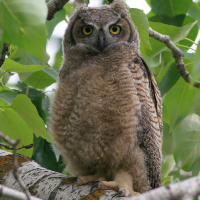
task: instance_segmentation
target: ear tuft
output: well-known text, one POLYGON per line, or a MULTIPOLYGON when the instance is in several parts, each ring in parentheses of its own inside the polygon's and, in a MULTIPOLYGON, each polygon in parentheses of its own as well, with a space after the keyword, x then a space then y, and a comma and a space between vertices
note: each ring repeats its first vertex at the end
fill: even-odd
POLYGON ((111 5, 112 10, 113 9, 118 13, 122 13, 123 15, 127 15, 128 12, 126 4, 122 1, 124 0, 114 0, 112 4, 111 5))

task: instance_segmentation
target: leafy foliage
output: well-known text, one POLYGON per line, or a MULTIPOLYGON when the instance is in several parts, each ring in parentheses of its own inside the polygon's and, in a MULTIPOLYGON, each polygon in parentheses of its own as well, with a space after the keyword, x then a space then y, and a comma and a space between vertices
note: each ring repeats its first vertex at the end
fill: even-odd
POLYGON ((46 43, 46 30, 45 26, 47 11, 47 9, 45 1, 35 0, 36 1, 17 0, 13 2, 12 0, 0 0, 0 22, 3 32, 3 41, 10 44, 14 44, 24 49, 38 58, 43 61, 44 61, 46 53, 45 51, 46 43))
MULTIPOLYGON (((26 145, 34 143, 34 148, 31 150, 20 150, 20 153, 30 156, 43 166, 56 171, 63 171, 62 158, 52 150, 48 120, 50 115, 49 112, 50 99, 54 91, 48 88, 58 81, 59 68, 62 61, 61 42, 61 38, 55 38, 59 42, 59 46, 55 56, 55 61, 50 66, 48 63, 49 57, 46 52, 46 41, 55 39, 53 32, 55 28, 60 22, 68 20, 74 8, 71 3, 67 3, 62 10, 57 13, 54 19, 50 21, 46 21, 47 11, 46 2, 43 0, 15 0, 14 2, 10 0, 0 0, 0 50, 2 50, 3 43, 7 43, 11 44, 7 57, 3 65, 0 69, 0 130, 5 134, 14 139, 21 139, 20 145, 26 145), (16 84, 12 85, 8 80, 13 80, 13 74, 18 74, 20 81, 16 84)), ((200 43, 194 47, 200 26, 200 5, 190 0, 146 0, 151 10, 146 16, 143 11, 135 8, 130 8, 130 14, 139 32, 141 43, 140 50, 142 55, 152 70, 159 86, 163 100, 163 161, 162 176, 163 184, 174 182, 184 179, 182 171, 192 172, 192 175, 198 175, 200 170, 200 91, 185 82, 180 76, 177 70, 172 54, 165 45, 154 39, 149 37, 148 28, 150 27, 159 32, 170 36, 172 41, 181 49, 185 56, 184 62, 188 70, 195 80, 200 80, 200 43), (191 52, 192 48, 197 50, 191 52)))

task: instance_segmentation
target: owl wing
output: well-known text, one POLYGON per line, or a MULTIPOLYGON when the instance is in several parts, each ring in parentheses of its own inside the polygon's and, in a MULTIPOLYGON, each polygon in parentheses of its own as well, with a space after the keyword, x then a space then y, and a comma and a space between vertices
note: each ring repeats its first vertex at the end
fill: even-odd
POLYGON ((141 112, 139 118, 139 125, 137 134, 139 145, 143 150, 145 154, 145 160, 147 168, 147 172, 149 179, 151 187, 154 188, 161 186, 161 160, 162 154, 161 150, 162 146, 162 105, 160 92, 154 77, 148 66, 139 54, 135 52, 134 57, 132 61, 133 63, 131 69, 137 91, 138 98, 141 104, 141 112))

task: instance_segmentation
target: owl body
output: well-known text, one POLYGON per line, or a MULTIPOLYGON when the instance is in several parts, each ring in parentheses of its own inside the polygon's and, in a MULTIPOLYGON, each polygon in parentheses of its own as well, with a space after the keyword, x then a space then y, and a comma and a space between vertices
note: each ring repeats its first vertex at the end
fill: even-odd
MULTIPOLYGON (((64 52, 64 60, 60 75, 58 88, 56 92, 52 108, 52 112, 51 127, 54 144, 61 153, 67 163, 68 169, 73 175, 78 177, 96 175, 99 177, 104 177, 108 181, 116 181, 121 178, 126 177, 132 189, 137 192, 144 192, 160 185, 160 176, 162 132, 160 94, 153 76, 148 67, 139 54, 138 50, 139 44, 138 33, 133 31, 136 28, 131 23, 125 7, 120 1, 117 1, 110 6, 104 6, 100 8, 80 8, 72 18, 65 35, 63 44, 64 52), (114 25, 115 26, 119 24, 122 32, 120 38, 108 36, 109 28, 114 25), (94 36, 83 36, 79 32, 83 26, 89 26, 93 27, 94 36)), ((114 26, 114 30, 118 29, 114 26)))

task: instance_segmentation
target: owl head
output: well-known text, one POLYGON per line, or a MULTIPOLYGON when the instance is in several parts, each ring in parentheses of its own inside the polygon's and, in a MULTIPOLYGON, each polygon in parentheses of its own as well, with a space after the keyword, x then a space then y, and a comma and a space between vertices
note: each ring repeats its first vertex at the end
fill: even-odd
POLYGON ((104 5, 100 7, 95 7, 89 8, 91 7, 82 6, 77 10, 71 18, 68 25, 63 42, 64 50, 64 54, 66 49, 70 46, 81 45, 85 47, 94 49, 100 52, 104 50, 114 44, 121 42, 133 43, 138 51, 139 45, 139 40, 138 33, 131 19, 127 9, 124 3, 120 0, 115 0, 112 4, 108 5, 104 5))

